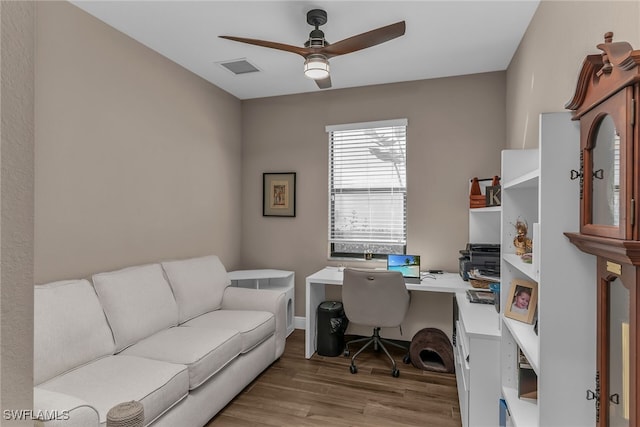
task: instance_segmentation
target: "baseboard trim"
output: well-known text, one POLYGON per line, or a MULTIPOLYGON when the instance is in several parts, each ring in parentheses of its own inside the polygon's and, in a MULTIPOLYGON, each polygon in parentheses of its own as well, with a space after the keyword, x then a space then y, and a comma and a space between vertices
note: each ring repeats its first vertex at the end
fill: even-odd
POLYGON ((302 317, 296 316, 294 318, 294 328, 297 329, 305 330, 306 328, 306 317, 302 317))

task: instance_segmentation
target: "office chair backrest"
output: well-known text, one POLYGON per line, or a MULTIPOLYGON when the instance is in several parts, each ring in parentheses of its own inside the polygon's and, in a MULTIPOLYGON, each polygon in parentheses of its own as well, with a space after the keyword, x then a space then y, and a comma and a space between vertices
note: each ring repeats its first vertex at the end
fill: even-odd
POLYGON ((376 270, 361 270, 346 268, 344 272, 342 295, 344 309, 348 319, 357 324, 375 327, 397 327, 402 323, 408 310, 410 298, 404 279, 401 273, 397 271, 376 270))

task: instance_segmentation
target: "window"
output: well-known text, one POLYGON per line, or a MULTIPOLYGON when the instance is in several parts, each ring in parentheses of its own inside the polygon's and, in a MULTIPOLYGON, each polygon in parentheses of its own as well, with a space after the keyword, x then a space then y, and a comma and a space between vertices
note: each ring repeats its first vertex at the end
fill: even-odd
POLYGON ((326 129, 329 134, 329 231, 330 256, 335 257, 362 257, 369 253, 375 258, 381 258, 390 253, 406 253, 406 133, 407 119, 329 126, 326 129))

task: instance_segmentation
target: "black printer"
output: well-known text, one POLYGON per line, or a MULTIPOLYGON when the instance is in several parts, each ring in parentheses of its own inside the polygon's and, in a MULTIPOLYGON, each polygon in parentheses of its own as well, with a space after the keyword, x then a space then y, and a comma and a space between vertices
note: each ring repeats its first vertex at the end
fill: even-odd
POLYGON ((478 269, 480 273, 490 276, 500 276, 500 244, 472 243, 467 243, 466 249, 459 251, 462 256, 459 259, 460 274, 464 281, 468 280, 468 272, 473 269, 478 269))

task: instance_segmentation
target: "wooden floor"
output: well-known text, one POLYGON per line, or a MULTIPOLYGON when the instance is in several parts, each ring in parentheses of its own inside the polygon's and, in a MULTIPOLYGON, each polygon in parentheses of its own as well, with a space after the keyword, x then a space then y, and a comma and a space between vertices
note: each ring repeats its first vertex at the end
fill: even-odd
POLYGON ((264 372, 220 412, 206 427, 237 426, 348 426, 386 427, 401 426, 461 427, 455 375, 424 371, 402 363, 402 350, 390 350, 396 359, 401 374, 397 379, 391 376, 390 364, 385 354, 366 350, 357 359, 358 374, 351 374, 349 370, 350 358, 314 356, 308 360, 304 358, 304 331, 296 330, 288 337, 284 355, 264 372))

